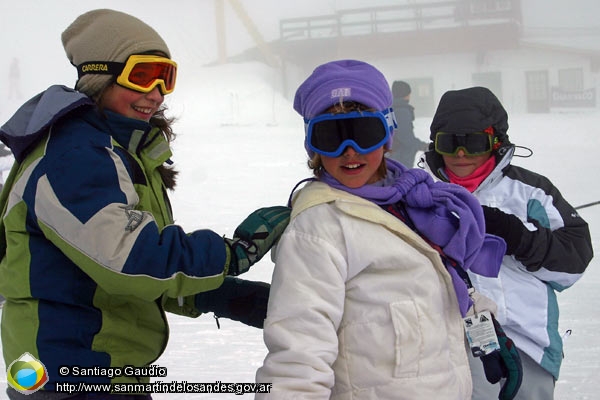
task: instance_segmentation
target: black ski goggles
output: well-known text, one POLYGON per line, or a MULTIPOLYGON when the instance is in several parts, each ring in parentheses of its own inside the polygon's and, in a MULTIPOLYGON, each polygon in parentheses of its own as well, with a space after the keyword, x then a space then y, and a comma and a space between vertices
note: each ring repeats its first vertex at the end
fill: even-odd
POLYGON ((380 112, 358 111, 336 114, 323 114, 309 120, 305 120, 306 141, 308 148, 316 153, 330 157, 339 157, 349 145, 359 154, 367 154, 382 146, 388 141, 393 130, 396 126, 395 118, 391 108, 380 112))
POLYGON ((459 150, 463 150, 465 154, 471 156, 482 155, 491 152, 493 147, 493 136, 484 132, 479 132, 463 134, 437 132, 435 138, 435 151, 441 155, 456 156, 459 150))

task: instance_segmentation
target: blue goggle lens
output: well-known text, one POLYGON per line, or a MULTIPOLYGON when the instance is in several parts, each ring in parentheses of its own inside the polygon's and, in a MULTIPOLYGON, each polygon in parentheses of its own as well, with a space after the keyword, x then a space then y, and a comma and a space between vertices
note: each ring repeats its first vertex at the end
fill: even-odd
POLYGON ((367 154, 382 146, 388 141, 390 132, 394 125, 390 123, 384 114, 380 112, 354 112, 339 114, 323 114, 308 121, 306 126, 308 147, 316 153, 332 157, 339 157, 349 145, 360 154, 367 154))

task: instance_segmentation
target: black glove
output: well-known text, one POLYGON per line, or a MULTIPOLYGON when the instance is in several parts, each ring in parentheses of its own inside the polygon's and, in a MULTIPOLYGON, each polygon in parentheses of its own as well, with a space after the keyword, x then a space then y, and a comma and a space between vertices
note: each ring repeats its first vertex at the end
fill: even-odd
POLYGON ((216 317, 222 317, 241 322, 247 325, 262 329, 266 315, 270 286, 268 283, 244 280, 232 277, 225 277, 223 284, 218 288, 214 290, 197 294, 195 297, 195 303, 197 310, 203 313, 213 312, 216 317))
POLYGON ((279 238, 289 223, 291 208, 282 206, 276 206, 259 209, 250 214, 235 230, 233 239, 224 238, 226 244, 230 255, 230 261, 228 274, 236 276, 245 272, 265 255, 279 238))
POLYGON ((519 250, 527 247, 531 242, 532 236, 532 232, 525 227, 519 218, 514 215, 506 213, 496 208, 486 206, 482 206, 486 225, 486 232, 500 237, 505 240, 507 247, 506 254, 511 255, 519 255, 519 250))
POLYGON ((521 361, 518 351, 511 339, 507 337, 504 331, 493 315, 492 318, 500 346, 500 349, 481 357, 486 378, 492 384, 499 382, 501 378, 505 378, 498 398, 501 400, 512 400, 516 395, 521 385, 522 381, 523 373, 521 361))

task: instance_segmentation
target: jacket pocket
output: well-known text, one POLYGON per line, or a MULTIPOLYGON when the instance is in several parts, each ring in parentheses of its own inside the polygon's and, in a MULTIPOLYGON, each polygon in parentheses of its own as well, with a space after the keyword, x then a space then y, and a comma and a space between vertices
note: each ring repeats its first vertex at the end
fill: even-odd
POLYGON ((387 304, 379 308, 375 308, 365 315, 368 319, 362 319, 342 326, 338 335, 339 341, 339 349, 338 358, 335 362, 333 368, 335 372, 336 388, 333 393, 340 393, 359 390, 390 384, 390 379, 401 379, 414 378, 420 375, 423 354, 424 339, 422 335, 423 329, 417 310, 416 304, 411 299, 387 304))
POLYGON ((398 301, 390 304, 390 310, 395 336, 395 360, 394 377, 401 378, 411 378, 419 375, 420 360, 422 352, 423 338, 416 305, 413 301, 398 301))

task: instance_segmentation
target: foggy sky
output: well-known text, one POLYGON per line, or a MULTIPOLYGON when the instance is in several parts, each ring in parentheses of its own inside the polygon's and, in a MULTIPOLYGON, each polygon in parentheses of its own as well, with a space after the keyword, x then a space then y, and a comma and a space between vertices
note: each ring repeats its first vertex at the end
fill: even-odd
MULTIPOLYGON (((69 64, 60 41, 60 33, 80 14, 95 8, 111 8, 133 14, 153 26, 163 37, 170 47, 174 59, 190 67, 207 64, 216 60, 218 55, 217 49, 214 0, 148 0, 143 2, 131 0, 52 0, 0 0, 0 25, 3 33, 0 42, 0 48, 4 61, 0 61, 0 76, 7 77, 10 62, 14 56, 21 61, 22 75, 27 77, 24 89, 25 93, 36 93, 54 82, 73 86, 76 76, 75 69, 69 64)), ((524 32, 551 34, 562 40, 578 40, 578 35, 593 33, 595 37, 590 45, 600 50, 600 0, 522 0, 524 32)), ((279 37, 279 19, 330 14, 339 9, 364 8, 371 6, 402 4, 397 0, 305 0, 298 2, 283 0, 240 0, 266 42, 279 37)), ((254 42, 228 4, 225 5, 226 16, 227 54, 232 56, 254 46, 254 42)), ((4 77, 0 81, 0 93, 6 92, 6 81, 4 77)), ((406 3, 414 3, 420 0, 406 0, 406 3)))

